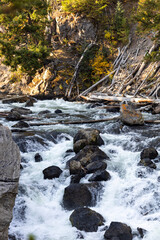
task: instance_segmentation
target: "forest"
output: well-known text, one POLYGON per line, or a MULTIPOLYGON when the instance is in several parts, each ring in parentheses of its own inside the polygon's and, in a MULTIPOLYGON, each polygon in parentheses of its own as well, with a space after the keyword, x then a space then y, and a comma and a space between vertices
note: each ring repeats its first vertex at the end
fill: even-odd
MULTIPOLYGON (((12 72, 10 76, 11 82, 19 82, 25 75, 28 84, 35 78, 36 74, 46 67, 48 63, 54 62, 56 53, 54 43, 57 36, 56 27, 54 27, 54 22, 58 15, 62 15, 66 20, 69 15, 84 18, 93 24, 95 31, 95 39, 90 40, 82 39, 77 42, 68 36, 63 37, 59 40, 59 49, 65 49, 67 54, 71 54, 77 63, 88 45, 92 42, 93 46, 89 49, 78 67, 77 77, 78 79, 78 91, 84 90, 114 70, 114 62, 118 54, 118 50, 129 43, 132 32, 134 27, 135 34, 142 37, 146 34, 151 34, 152 41, 157 45, 151 52, 147 51, 144 57, 144 61, 149 62, 159 62, 160 58, 159 40, 160 38, 160 2, 157 0, 126 0, 120 1, 114 0, 110 1, 104 0, 38 0, 24 0, 20 1, 14 0, 2 0, 0 4, 0 25, 1 29, 0 40, 0 54, 3 64, 10 67, 12 72)), ((64 70, 58 72, 54 79, 52 79, 52 84, 51 88, 58 84, 60 90, 64 92, 72 82, 76 66, 71 63, 70 67, 64 65, 64 70)), ((113 78, 112 74, 109 81, 113 78)), ((54 75, 52 72, 50 75, 54 75)))

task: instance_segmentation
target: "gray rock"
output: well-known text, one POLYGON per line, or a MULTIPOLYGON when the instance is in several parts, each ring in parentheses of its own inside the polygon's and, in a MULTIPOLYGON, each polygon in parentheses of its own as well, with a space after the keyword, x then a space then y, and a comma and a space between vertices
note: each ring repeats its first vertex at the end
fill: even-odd
POLYGON ((12 211, 14 206, 15 200, 16 195, 18 191, 18 183, 20 171, 20 152, 18 147, 12 138, 11 132, 7 127, 1 126, 0 127, 0 154, 1 158, 0 179, 0 239, 3 240, 8 240, 8 228, 10 223, 12 219, 12 211))

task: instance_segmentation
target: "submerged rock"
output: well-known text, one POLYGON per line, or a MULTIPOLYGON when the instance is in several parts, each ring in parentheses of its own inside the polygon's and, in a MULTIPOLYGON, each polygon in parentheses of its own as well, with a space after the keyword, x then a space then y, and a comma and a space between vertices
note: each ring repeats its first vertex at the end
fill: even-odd
POLYGON ((70 221, 73 227, 75 227, 80 230, 82 231, 91 232, 96 232, 98 229, 98 227, 103 225, 105 220, 104 219, 100 214, 95 211, 92 210, 88 208, 79 208, 74 210, 70 217, 70 221))
POLYGON ((59 114, 63 112, 59 109, 56 109, 55 112, 57 114, 59 114))
POLYGON ((43 170, 44 179, 48 179, 59 178, 59 177, 62 172, 62 171, 59 167, 55 166, 51 166, 43 170))
POLYGON ((142 115, 141 112, 135 110, 133 106, 131 104, 127 104, 123 103, 122 102, 120 111, 121 115, 121 120, 124 124, 131 125, 142 125, 144 124, 144 120, 142 115))
POLYGON ((132 238, 132 232, 131 228, 127 225, 123 223, 119 222, 111 222, 110 226, 109 227, 106 231, 104 235, 104 238, 108 240, 132 240, 133 236, 132 238))

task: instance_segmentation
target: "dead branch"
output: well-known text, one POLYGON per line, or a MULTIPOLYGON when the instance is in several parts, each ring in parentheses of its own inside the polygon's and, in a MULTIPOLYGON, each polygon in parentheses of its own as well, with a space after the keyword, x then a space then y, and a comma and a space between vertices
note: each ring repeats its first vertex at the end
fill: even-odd
POLYGON ((89 44, 84 51, 77 64, 75 68, 75 71, 73 76, 70 82, 70 84, 66 91, 66 94, 65 95, 69 97, 70 97, 71 93, 74 83, 76 80, 79 70, 80 65, 87 51, 94 45, 96 44, 92 42, 92 43, 89 44))
POLYGON ((78 97, 81 97, 83 94, 83 96, 87 94, 93 89, 95 88, 93 87, 95 87, 104 81, 118 69, 116 69, 110 73, 106 76, 104 77, 100 80, 87 89, 81 93, 78 97))
POLYGON ((140 90, 144 83, 147 79, 153 70, 154 66, 155 68, 156 63, 154 63, 152 67, 149 72, 150 73, 147 73, 146 77, 144 79, 137 89, 134 94, 134 98, 135 97, 139 90, 140 90))

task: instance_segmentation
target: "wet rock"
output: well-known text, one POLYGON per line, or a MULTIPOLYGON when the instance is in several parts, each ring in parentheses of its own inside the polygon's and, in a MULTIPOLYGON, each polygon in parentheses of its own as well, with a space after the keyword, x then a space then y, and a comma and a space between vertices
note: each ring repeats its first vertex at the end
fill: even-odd
POLYGON ((98 170, 105 170, 107 167, 107 163, 103 161, 97 161, 93 162, 87 165, 86 168, 87 173, 93 173, 97 171, 98 170))
POLYGON ((43 161, 42 156, 38 153, 36 153, 34 157, 35 161, 35 162, 39 162, 43 161))
POLYGON ((152 110, 152 114, 159 114, 160 112, 160 104, 154 104, 152 107, 151 112, 152 110))
POLYGON ((69 168, 71 176, 73 174, 78 174, 85 171, 84 170, 82 167, 81 163, 77 161, 73 160, 69 162, 69 168))
POLYGON ((101 188, 101 185, 97 185, 96 183, 92 184, 88 184, 76 183, 75 184, 71 184, 67 187, 65 188, 63 198, 63 204, 64 208, 68 210, 72 210, 79 207, 90 206, 95 206, 97 198, 98 192, 101 188))
POLYGON ((59 178, 59 177, 62 172, 62 171, 59 167, 55 166, 51 166, 43 170, 44 179, 48 179, 59 178))
POLYGON ((103 225, 105 220, 104 219, 100 214, 95 211, 92 210, 88 208, 79 208, 74 210, 70 217, 70 221, 73 227, 75 227, 80 230, 82 231, 89 232, 96 232, 98 229, 98 227, 103 225))
POLYGON ((10 112, 6 118, 8 121, 18 121, 24 119, 24 117, 19 113, 15 111, 14 112, 10 112))
POLYGON ((56 109, 55 112, 57 114, 59 114, 63 112, 59 109, 56 109))
POLYGON ((25 107, 29 107, 34 106, 34 103, 38 101, 37 100, 33 98, 31 98, 27 100, 25 106, 25 107))
POLYGON ((156 169, 156 164, 155 163, 150 160, 152 159, 146 158, 143 159, 142 158, 138 164, 140 166, 150 167, 151 168, 156 169))
POLYGON ((122 103, 121 106, 120 110, 121 116, 121 120, 124 124, 131 125, 144 125, 144 120, 142 115, 141 112, 135 110, 133 106, 129 103, 128 104, 122 103))
POLYGON ((76 174, 71 176, 71 180, 70 184, 79 183, 81 179, 82 178, 86 175, 83 171, 82 173, 76 174))
POLYGON ((86 139, 83 139, 76 141, 73 146, 74 152, 77 153, 87 145, 88 145, 87 142, 87 140, 86 139))
POLYGON ((109 173, 110 172, 108 172, 105 170, 99 170, 93 174, 89 179, 89 181, 107 181, 111 179, 111 177, 109 173))
POLYGON ((48 110, 45 110, 41 111, 37 114, 39 115, 43 115, 51 113, 52 112, 48 110))
POLYGON ((23 133, 19 133, 13 136, 14 140, 17 144, 21 152, 25 153, 26 152, 31 152, 38 151, 46 149, 48 146, 48 144, 44 136, 44 139, 40 134, 39 136, 33 132, 25 132, 23 133))
POLYGON ((29 126, 30 125, 26 122, 24 121, 20 121, 11 127, 16 128, 28 128, 29 126))
POLYGON ((158 153, 154 147, 151 147, 143 149, 142 153, 141 151, 140 158, 143 159, 147 159, 147 158, 151 159, 155 159, 158 155, 158 153))
POLYGON ((80 151, 84 146, 89 145, 96 145, 100 146, 104 144, 104 142, 102 138, 100 136, 100 132, 98 130, 94 129, 81 129, 81 131, 80 129, 76 135, 75 134, 74 141, 74 149, 76 153, 80 151))
POLYGON ((143 238, 147 232, 145 229, 141 228, 138 227, 137 230, 139 234, 140 238, 143 238))
POLYGON ((90 163, 97 161, 109 160, 109 157, 101 150, 96 146, 86 146, 72 158, 68 161, 76 160, 74 161, 79 161, 83 167, 85 167, 90 163))
POLYGON ((3 240, 7 240, 8 238, 8 228, 10 223, 12 219, 12 214, 15 201, 15 198, 18 191, 18 184, 20 172, 20 152, 16 143, 14 142, 12 138, 11 132, 8 127, 0 126, 0 156, 1 160, 0 175, 0 239, 3 240))
POLYGON ((16 107, 16 108, 11 109, 11 112, 17 112, 22 115, 32 114, 31 113, 33 112, 29 109, 20 107, 16 107))
POLYGON ((111 223, 108 230, 107 229, 104 235, 104 238, 108 240, 132 240, 133 236, 132 238, 132 232, 131 228, 127 225, 123 223, 119 222, 111 222, 111 223))

